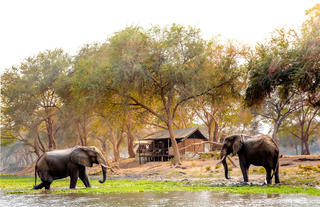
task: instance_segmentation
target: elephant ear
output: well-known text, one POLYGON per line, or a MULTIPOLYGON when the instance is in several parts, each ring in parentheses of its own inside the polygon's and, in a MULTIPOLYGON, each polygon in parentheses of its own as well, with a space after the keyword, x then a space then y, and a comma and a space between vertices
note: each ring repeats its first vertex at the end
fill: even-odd
POLYGON ((77 147, 76 150, 75 148, 71 154, 71 161, 74 163, 85 166, 90 167, 92 167, 92 164, 89 156, 81 147, 77 147))
POLYGON ((98 163, 104 167, 107 167, 108 166, 108 162, 107 164, 106 160, 102 154, 98 149, 96 149, 97 151, 97 159, 98 163))
POLYGON ((233 155, 236 155, 241 148, 243 144, 242 136, 240 135, 236 135, 234 139, 233 148, 233 155))

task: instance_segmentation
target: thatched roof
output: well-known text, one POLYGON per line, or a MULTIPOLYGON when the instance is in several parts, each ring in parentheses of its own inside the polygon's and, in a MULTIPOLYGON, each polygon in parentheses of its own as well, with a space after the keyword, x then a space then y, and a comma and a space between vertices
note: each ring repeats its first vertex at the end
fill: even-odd
MULTIPOLYGON (((200 131, 198 127, 192 127, 194 128, 178 129, 174 130, 174 135, 176 139, 183 139, 187 138, 192 135, 196 135, 197 137, 195 138, 200 138, 207 139, 205 135, 200 131)), ((169 131, 167 130, 161 130, 143 139, 147 140, 151 140, 166 139, 170 139, 169 131)))

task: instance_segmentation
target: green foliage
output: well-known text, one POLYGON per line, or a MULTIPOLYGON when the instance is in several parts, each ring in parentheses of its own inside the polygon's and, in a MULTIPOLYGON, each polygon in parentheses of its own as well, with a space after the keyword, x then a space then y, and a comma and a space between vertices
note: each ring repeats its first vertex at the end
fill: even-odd
POLYGON ((1 76, 1 97, 3 101, 1 107, 3 124, 4 130, 9 138, 21 141, 29 145, 34 146, 34 142, 33 139, 39 135, 40 138, 42 132, 47 133, 48 139, 54 128, 54 117, 56 116, 57 108, 62 105, 60 98, 57 94, 56 90, 59 85, 58 79, 62 76, 66 74, 70 67, 71 59, 68 54, 64 53, 60 48, 55 50, 48 50, 40 53, 36 56, 25 59, 19 66, 8 69, 1 76), (46 121, 46 125, 42 123, 46 121))
POLYGON ((261 167, 258 169, 253 169, 252 172, 258 174, 265 174, 266 173, 265 168, 261 167))
POLYGON ((253 55, 251 56, 247 67, 250 73, 250 77, 249 85, 246 91, 246 103, 250 106, 262 103, 265 98, 278 87, 282 86, 287 91, 293 88, 308 93, 309 97, 309 102, 316 106, 320 103, 318 98, 320 87, 320 79, 319 60, 320 46, 319 42, 320 28, 319 4, 308 11, 309 18, 304 24, 303 29, 299 31, 281 29, 275 31, 269 41, 263 44, 258 44, 253 55))
POLYGON ((212 156, 212 154, 210 153, 202 153, 200 157, 203 159, 210 159, 212 156))
POLYGON ((215 164, 215 169, 218 169, 222 167, 222 165, 221 164, 217 164, 216 166, 215 164))
MULTIPOLYGON (((70 184, 68 179, 54 181, 52 184, 52 188, 51 193, 56 194, 67 194, 71 193, 84 194, 82 193, 91 194, 127 193, 148 192, 162 193, 176 191, 206 191, 247 194, 284 194, 301 193, 320 196, 320 190, 315 188, 293 187, 286 185, 255 186, 231 187, 211 187, 201 182, 196 183, 193 185, 185 185, 185 182, 181 182, 167 181, 167 182, 143 180, 108 180, 103 184, 98 183, 98 180, 91 180, 92 186, 99 186, 96 188, 82 188, 83 186, 80 181, 76 189, 71 190, 69 189, 64 189, 70 184)), ((0 189, 11 190, 7 193, 14 194, 27 193, 25 194, 43 193, 43 190, 30 190, 34 184, 34 178, 8 177, 0 177, 0 189)))
POLYGON ((305 165, 300 164, 299 163, 298 168, 305 172, 307 171, 311 171, 318 172, 320 173, 320 171, 319 166, 305 165))

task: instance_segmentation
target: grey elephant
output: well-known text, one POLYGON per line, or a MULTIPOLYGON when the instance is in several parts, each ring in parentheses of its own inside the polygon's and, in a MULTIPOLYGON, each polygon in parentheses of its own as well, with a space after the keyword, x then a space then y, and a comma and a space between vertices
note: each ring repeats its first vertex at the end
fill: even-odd
POLYGON ((266 173, 266 184, 271 184, 273 176, 275 176, 275 183, 279 183, 279 160, 280 156, 278 147, 274 140, 268 136, 263 135, 261 136, 253 137, 245 135, 233 135, 225 138, 221 151, 222 163, 224 167, 225 173, 225 178, 229 180, 228 173, 228 168, 226 158, 229 154, 238 155, 240 167, 243 175, 244 183, 248 183, 248 172, 250 165, 261 166, 265 167, 266 173))
POLYGON ((40 189, 44 187, 49 190, 51 183, 55 180, 63 178, 70 176, 70 188, 75 188, 78 178, 80 178, 86 187, 91 187, 86 171, 86 167, 92 167, 93 163, 101 165, 103 174, 103 179, 98 181, 101 183, 104 183, 106 179, 106 175, 108 166, 106 161, 104 157, 100 151, 96 147, 92 146, 74 146, 76 147, 61 150, 57 150, 46 152, 38 158, 35 167, 35 185, 32 189, 40 189), (42 181, 39 185, 36 185, 37 173, 42 181))

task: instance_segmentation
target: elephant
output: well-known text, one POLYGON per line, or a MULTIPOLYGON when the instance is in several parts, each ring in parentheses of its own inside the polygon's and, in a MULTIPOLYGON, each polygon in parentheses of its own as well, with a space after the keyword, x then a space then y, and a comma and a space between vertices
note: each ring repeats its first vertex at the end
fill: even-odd
POLYGON ((243 177, 244 183, 247 184, 248 180, 248 171, 251 164, 257 166, 263 166, 266 171, 266 179, 264 184, 272 184, 272 179, 275 175, 275 183, 280 183, 279 176, 279 161, 280 155, 278 146, 273 139, 266 135, 262 135, 255 137, 244 135, 233 135, 225 138, 221 151, 221 161, 224 167, 225 174, 225 178, 229 180, 228 173, 228 166, 226 161, 226 157, 230 154, 236 155, 237 154, 239 158, 239 162, 243 177), (271 175, 272 170, 273 174, 271 175))
POLYGON ((44 187, 48 190, 53 180, 64 178, 70 176, 70 187, 71 189, 75 188, 79 176, 86 188, 91 186, 86 171, 86 167, 92 167, 93 163, 101 165, 103 174, 103 179, 98 181, 101 183, 105 183, 108 165, 104 157, 100 151, 96 147, 92 146, 76 146, 71 148, 46 152, 39 157, 36 163, 35 168, 35 185, 32 189, 40 189, 44 187), (36 183, 37 177, 37 173, 40 178, 42 182, 38 186, 36 183))

